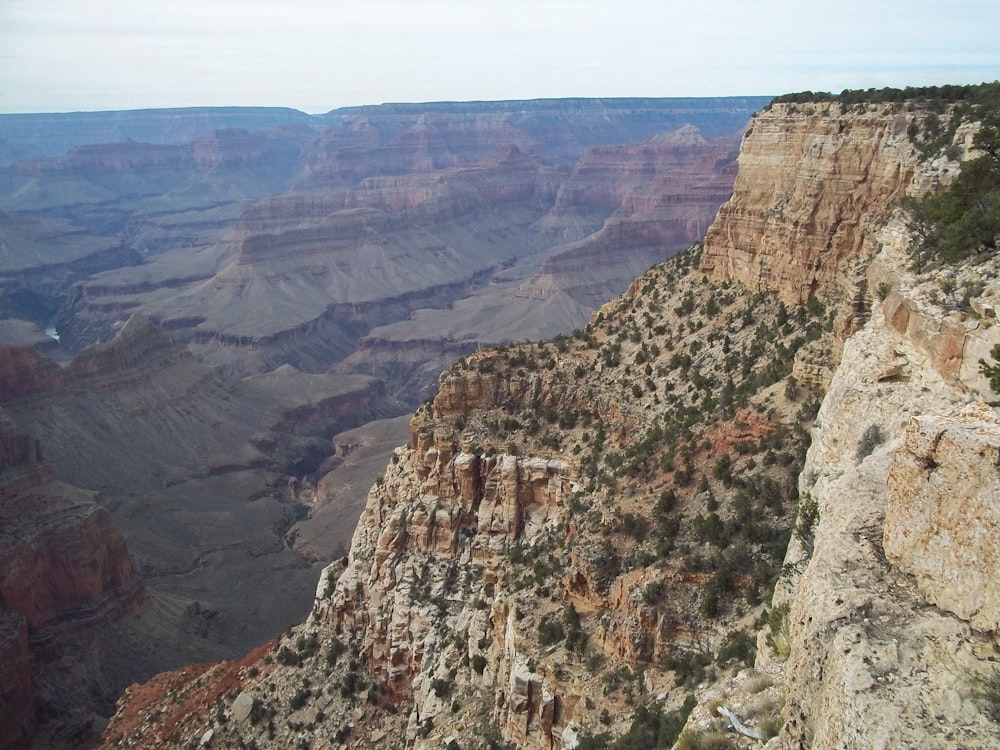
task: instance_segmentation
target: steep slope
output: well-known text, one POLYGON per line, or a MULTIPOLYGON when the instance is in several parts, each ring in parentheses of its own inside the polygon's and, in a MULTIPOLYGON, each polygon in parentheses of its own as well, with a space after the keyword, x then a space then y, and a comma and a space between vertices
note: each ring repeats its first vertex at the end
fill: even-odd
POLYGON ((111 342, 85 350, 62 368, 29 346, 0 349, 0 406, 22 427, 3 443, 6 466, 0 491, 3 532, 0 536, 0 601, 13 634, 5 643, 17 645, 18 624, 6 615, 17 612, 28 632, 38 707, 37 746, 72 747, 93 742, 123 686, 166 668, 240 654, 306 614, 319 568, 295 552, 285 534, 309 509, 295 488, 328 453, 329 436, 382 415, 380 388, 373 378, 311 375, 286 368, 244 380, 227 378, 201 365, 146 320, 132 317, 111 342), (264 600, 248 594, 268 586, 282 593, 264 600))
POLYGON ((283 534, 307 509, 292 493, 287 480, 307 474, 327 456, 329 436, 383 415, 379 384, 374 378, 312 375, 287 367, 243 380, 227 378, 200 364, 144 318, 132 317, 111 342, 84 351, 62 369, 27 349, 27 361, 20 366, 12 354, 0 359, 13 365, 3 406, 46 447, 48 459, 60 479, 101 491, 129 542, 138 568, 154 591, 196 601, 213 610, 211 650, 221 654, 251 646, 289 623, 289 607, 307 608, 315 570, 287 547, 283 534), (241 588, 269 580, 280 580, 287 596, 268 604, 248 601, 241 588))
MULTIPOLYGON (((814 440, 800 484, 817 505, 818 523, 808 547, 791 547, 788 560, 797 572, 774 603, 786 606, 788 723, 777 747, 838 747, 848 743, 894 747, 994 747, 1000 732, 974 697, 978 677, 989 677, 996 654, 996 625, 990 584, 983 578, 998 550, 992 528, 996 511, 997 411, 985 405, 996 397, 979 371, 979 362, 1000 339, 995 320, 933 302, 940 293, 940 279, 906 273, 908 236, 896 222, 876 236, 881 248, 867 271, 868 285, 891 291, 873 308, 870 322, 847 341, 841 362, 817 419, 814 440), (985 484, 975 481, 985 471, 985 484)), ((967 282, 996 277, 995 259, 965 270, 967 282)), ((992 284, 972 299, 976 308, 995 306, 997 290, 992 284)))
POLYGON ((748 630, 777 574, 795 504, 794 478, 805 447, 799 420, 812 418, 806 391, 785 385, 798 349, 823 334, 824 320, 792 314, 772 295, 754 296, 732 285, 703 284, 694 250, 640 278, 627 296, 604 309, 587 332, 545 344, 481 351, 442 374, 439 394, 413 418, 411 444, 398 450, 368 499, 345 567, 330 566, 319 584, 313 618, 249 662, 168 679, 169 692, 145 706, 124 706, 107 737, 116 742, 180 743, 212 729, 217 742, 286 745, 302 738, 337 738, 389 747, 410 741, 428 747, 457 736, 466 747, 485 746, 491 733, 527 747, 553 747, 572 735, 603 730, 602 714, 618 728, 626 727, 640 694, 669 694, 666 709, 680 709, 685 694, 674 685, 695 686, 718 653, 722 664, 748 657, 748 630), (217 700, 224 714, 241 689, 257 721, 218 721, 192 709, 201 700, 217 700), (151 715, 171 716, 156 729, 151 715))
MULTIPOLYGON (((988 313, 995 305, 994 261, 941 278, 908 276, 900 225, 884 225, 893 203, 849 168, 844 189, 817 200, 812 170, 803 170, 785 194, 769 194, 748 174, 709 234, 715 249, 685 254, 651 271, 572 338, 475 353, 442 374, 438 394, 413 416, 411 442, 398 450, 371 492, 348 558, 325 569, 310 620, 241 662, 166 676, 124 695, 105 746, 202 744, 503 747, 607 747, 619 733, 625 746, 668 746, 694 705, 680 746, 750 746, 750 739, 724 734, 715 707, 731 706, 775 747, 993 747, 998 728, 972 699, 975 675, 990 671, 995 603, 979 586, 953 587, 920 560, 927 554, 975 581, 994 559, 996 416, 976 361, 1000 338, 988 313), (982 550, 978 563, 909 517, 916 501, 918 517, 947 511, 939 484, 963 481, 973 503, 964 517, 950 516, 982 550), (779 203, 839 216, 835 222, 798 222, 805 245, 771 243, 764 219, 758 241, 734 243, 731 263, 720 241, 748 216, 773 216, 777 235, 787 232, 779 203), (971 283, 972 314, 940 308, 929 289, 953 289, 971 283), (751 660, 757 640, 757 669, 711 683, 715 669, 751 660), (747 249, 767 248, 766 275, 745 263, 747 249), (816 420, 804 382, 829 391, 816 420), (760 602, 777 578, 782 556, 784 573, 769 613, 760 602), (701 689, 701 702, 685 700, 683 687, 701 689), (802 469, 810 424, 815 438, 802 469), (779 297, 803 301, 791 311, 779 297)), ((841 148, 851 165, 870 137, 880 145, 866 156, 872 173, 910 175, 889 192, 920 191, 957 164, 921 162, 905 131, 885 135, 875 120, 833 104, 823 116, 827 173, 837 175, 841 148)), ((800 149, 812 125, 784 105, 756 117, 742 153, 774 155, 764 163, 815 163, 815 149, 800 149)), ((916 102, 908 115, 919 128, 928 110, 916 102)))
MULTIPOLYGON (((785 297, 797 299, 815 289, 857 288, 849 314, 838 329, 849 335, 811 435, 814 437, 798 484, 801 496, 810 498, 784 564, 790 575, 779 586, 756 664, 781 684, 785 703, 782 733, 768 747, 996 747, 1000 732, 982 686, 993 674, 997 651, 990 587, 982 577, 995 558, 997 411, 986 404, 996 399, 979 367, 1000 338, 992 311, 996 304, 996 259, 980 259, 920 275, 913 274, 908 247, 913 240, 887 195, 918 194, 948 182, 968 155, 975 124, 958 128, 941 151, 952 156, 921 160, 912 136, 942 103, 870 104, 860 117, 835 102, 817 129, 806 123, 831 104, 780 105, 756 119, 743 152, 765 179, 755 187, 751 171, 710 232, 716 252, 703 258, 703 269, 750 285, 775 285, 785 297), (831 172, 839 157, 831 154, 828 133, 867 129, 861 146, 843 137, 848 161, 868 176, 848 198, 818 200, 813 175, 831 172), (766 158, 758 137, 794 144, 801 161, 791 190, 775 192, 769 163, 784 163, 792 156, 766 158), (861 215, 840 214, 858 195, 872 208, 861 215), (776 225, 774 236, 750 241, 752 226, 776 225), (794 226, 797 244, 781 244, 794 226), (727 241, 736 250, 721 263, 727 241)), ((696 710, 688 728, 697 737, 719 726, 707 708, 696 710)), ((730 681, 730 706, 754 701, 730 681)), ((844 184, 825 180, 821 193, 844 184)))
POLYGON ((0 717, 0 748, 28 747, 33 739, 58 747, 67 736, 92 743, 100 731, 112 698, 139 673, 126 667, 127 660, 136 656, 125 643, 114 649, 116 622, 140 609, 146 596, 120 532, 95 494, 56 480, 50 467, 43 461, 41 444, 16 426, 6 412, 0 409, 0 512, 5 520, 0 535, 0 608, 3 690, 0 717), (91 673, 89 684, 80 681, 76 670, 86 664, 91 673))
MULTIPOLYGON (((743 126, 748 102, 686 102, 680 108, 649 102, 532 105, 518 102, 518 113, 459 115, 444 110, 428 119, 387 109, 365 114, 333 134, 295 127, 266 132, 228 129, 166 143, 85 144, 58 158, 23 160, 0 171, 3 206, 2 312, 4 341, 28 345, 0 352, 2 401, 45 446, 58 478, 96 492, 128 541, 149 595, 143 608, 114 632, 145 653, 117 675, 115 685, 177 664, 231 656, 300 619, 312 598, 318 562, 344 552, 356 517, 376 469, 349 488, 313 474, 329 456, 329 436, 366 420, 410 410, 423 395, 407 384, 388 394, 370 374, 321 374, 331 361, 354 349, 359 335, 372 325, 404 318, 419 306, 442 309, 471 290, 499 279, 534 318, 548 313, 561 329, 584 324, 591 305, 527 307, 534 298, 513 294, 516 284, 534 273, 552 244, 597 228, 628 196, 588 208, 586 223, 576 215, 535 226, 551 207, 568 168, 549 164, 598 142, 649 136, 666 123, 697 122, 713 135, 743 126), (247 378, 205 368, 133 314, 153 299, 160 322, 201 357, 247 378), (376 150, 386 159, 370 161, 359 179, 340 185, 341 165, 361 168, 376 150), (232 291, 247 304, 228 309, 223 301, 232 291), (67 363, 62 369, 38 354, 42 349, 67 363), (555 119, 559 134, 541 137, 555 119), (263 600, 256 593, 268 589, 280 592, 263 600), (101 344, 69 357, 91 341, 101 344)), ((681 245, 671 230, 639 231, 637 242, 582 293, 600 301, 624 288, 637 271, 681 245)), ((712 180, 717 145, 700 143, 691 162, 712 180)), ((505 336, 547 335, 557 328, 534 331, 520 315, 508 315, 505 336)), ((69 659, 61 665, 82 685, 89 662, 69 659)), ((108 712, 108 682, 93 687, 98 713, 108 712)), ((628 217, 623 209, 611 239, 628 235, 628 217)), ((20 644, 20 625, 13 623, 9 643, 20 644)), ((668 155, 662 144, 647 152, 668 155)), ((600 179, 620 180, 612 169, 600 179)))

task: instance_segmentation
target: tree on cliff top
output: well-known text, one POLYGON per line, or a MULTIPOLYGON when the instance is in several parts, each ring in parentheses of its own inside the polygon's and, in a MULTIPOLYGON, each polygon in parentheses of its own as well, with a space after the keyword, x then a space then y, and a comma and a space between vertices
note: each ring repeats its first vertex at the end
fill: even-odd
POLYGON ((961 171, 946 191, 917 200, 908 200, 903 204, 909 214, 909 226, 918 238, 910 245, 915 267, 920 270, 933 260, 954 263, 981 252, 995 252, 1000 234, 1000 91, 991 87, 975 108, 971 116, 981 124, 972 145, 983 155, 965 163, 961 171))

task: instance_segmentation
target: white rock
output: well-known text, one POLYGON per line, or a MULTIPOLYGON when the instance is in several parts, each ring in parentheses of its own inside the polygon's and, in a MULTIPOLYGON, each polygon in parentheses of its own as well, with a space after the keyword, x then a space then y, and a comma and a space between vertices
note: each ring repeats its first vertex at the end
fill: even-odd
POLYGON ((231 712, 233 719, 237 722, 243 722, 249 717, 254 705, 254 699, 252 695, 242 690, 234 701, 231 708, 231 712))

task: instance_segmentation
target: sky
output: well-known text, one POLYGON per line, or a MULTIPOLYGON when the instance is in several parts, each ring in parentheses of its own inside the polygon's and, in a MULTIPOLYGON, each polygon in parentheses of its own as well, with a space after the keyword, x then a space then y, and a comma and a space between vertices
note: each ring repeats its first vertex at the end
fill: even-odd
POLYGON ((400 0, 57 0, 0 0, 0 112, 53 112, 188 106, 286 106, 317 114, 341 106, 378 103, 568 97, 776 95, 789 92, 975 83, 1000 80, 999 0, 730 0, 400 0))

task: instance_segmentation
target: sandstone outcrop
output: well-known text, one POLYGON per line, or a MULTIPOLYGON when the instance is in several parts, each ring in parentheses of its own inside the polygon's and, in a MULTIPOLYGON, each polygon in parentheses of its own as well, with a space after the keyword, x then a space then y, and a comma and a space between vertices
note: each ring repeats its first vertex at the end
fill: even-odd
POLYGON ((995 633, 1000 627, 1000 603, 992 580, 1000 562, 1000 485, 997 474, 1000 457, 1000 413, 980 403, 966 407, 954 414, 914 416, 889 468, 884 541, 886 556, 895 567, 915 577, 918 589, 929 601, 967 621, 977 630, 995 633))
MULTIPOLYGON (((912 122, 921 122, 927 111, 908 112, 893 104, 870 105, 864 112, 846 111, 840 103, 801 104, 775 103, 752 120, 741 148, 738 174, 732 198, 724 204, 706 236, 701 268, 715 278, 739 281, 754 290, 773 289, 790 303, 803 303, 811 296, 828 290, 844 272, 844 262, 874 256, 877 246, 872 233, 885 223, 894 207, 907 194, 922 193, 938 184, 947 184, 958 165, 943 159, 931 164, 922 163, 907 131, 912 122)), ((971 144, 971 132, 961 132, 959 142, 967 151, 971 144)))

